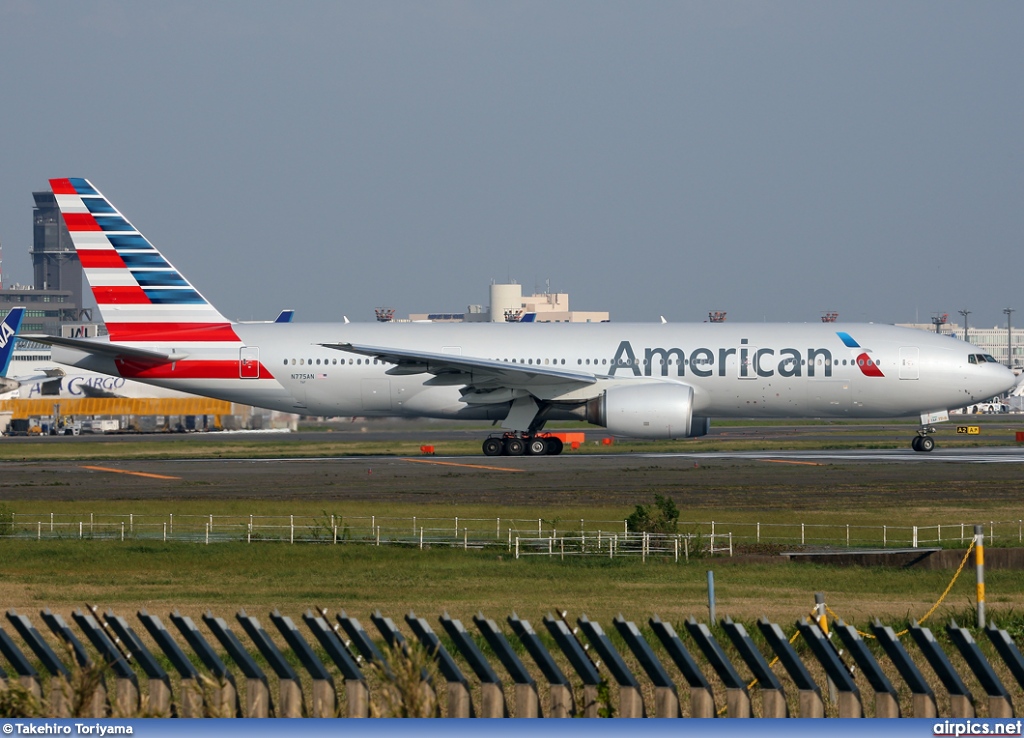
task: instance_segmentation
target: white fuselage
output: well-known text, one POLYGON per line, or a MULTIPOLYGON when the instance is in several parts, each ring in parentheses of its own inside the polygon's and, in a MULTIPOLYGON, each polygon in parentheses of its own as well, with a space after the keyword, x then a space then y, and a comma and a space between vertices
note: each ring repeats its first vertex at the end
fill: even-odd
POLYGON ((394 365, 320 344, 349 344, 386 347, 559 369, 598 377, 592 386, 546 397, 533 387, 532 394, 565 406, 594 397, 609 387, 640 382, 675 382, 692 386, 694 416, 784 418, 807 417, 897 417, 951 409, 1001 393, 1014 385, 1013 373, 999 364, 968 360, 984 352, 956 338, 876 324, 514 324, 341 323, 337 324, 239 324, 232 324, 242 345, 176 346, 174 342, 141 342, 133 345, 167 351, 188 351, 188 359, 239 364, 239 373, 223 372, 217 377, 177 376, 165 367, 158 376, 119 367, 114 361, 55 346, 55 360, 164 387, 277 410, 327 416, 341 415, 502 419, 509 413, 509 403, 471 404, 462 396, 466 378, 448 383, 430 373, 387 373, 394 365), (258 377, 250 369, 258 356, 258 377))

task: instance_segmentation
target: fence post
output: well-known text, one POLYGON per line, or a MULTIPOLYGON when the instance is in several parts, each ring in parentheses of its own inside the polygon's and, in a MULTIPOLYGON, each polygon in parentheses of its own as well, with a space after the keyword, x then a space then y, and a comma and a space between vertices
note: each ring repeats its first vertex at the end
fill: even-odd
POLYGON ((166 542, 167 538, 167 523, 163 521, 162 525, 163 531, 163 542, 166 542))
POLYGON ((130 513, 129 518, 129 531, 133 533, 133 514, 130 513))
POLYGON ((500 531, 501 521, 500 517, 497 517, 496 522, 496 540, 500 540, 500 531))
POLYGON ((290 543, 293 544, 294 542, 294 515, 290 515, 290 543))
POLYGON ((458 536, 459 524, 459 518, 456 516, 454 520, 455 522, 455 534, 456 538, 458 536))
POLYGON ((38 521, 37 534, 37 540, 41 540, 41 521, 38 521))
POLYGON ((209 539, 210 529, 209 523, 206 523, 205 540, 206 545, 210 544, 209 543, 209 539))
POLYGON ((120 539, 123 543, 124 539, 124 521, 121 521, 120 528, 121 528, 120 535, 120 539))
POLYGON ((729 547, 729 554, 731 558, 733 555, 733 535, 731 531, 728 533, 729 547))
POLYGON ((423 550, 423 528, 421 525, 419 532, 419 546, 420 550, 423 550))
POLYGON ((801 522, 801 545, 805 545, 805 524, 801 522))
POLYGON ((689 536, 684 537, 684 552, 685 560, 688 564, 688 559, 689 555, 688 546, 689 536))
POLYGON ((674 540, 674 562, 678 564, 679 544, 679 540, 678 535, 674 540))
MULTIPOLYGON (((519 540, 520 542, 519 536, 516 536, 515 541, 515 559, 518 560, 519 558, 519 540)), ((422 527, 421 529, 421 536, 422 534, 422 527)))
POLYGON ((846 544, 848 548, 850 545, 850 526, 848 522, 846 525, 846 544))
POLYGON ((83 521, 80 520, 79 527, 79 536, 81 540, 83 537, 83 521))
POLYGON ((169 513, 169 531, 172 536, 173 536, 173 513, 169 513))
POLYGON ((977 620, 979 629, 985 628, 985 596, 984 573, 984 534, 982 525, 976 525, 974 529, 975 535, 976 586, 977 588, 977 620))
POLYGON ((337 542, 337 525, 332 525, 333 537, 333 542, 336 546, 337 542))
POLYGON ((912 548, 918 548, 918 528, 915 524, 912 528, 912 548))
POLYGON ((760 522, 757 522, 756 527, 756 542, 759 543, 760 541, 760 522))
POLYGON ((54 513, 50 512, 50 531, 52 534, 54 527, 54 513))
POLYGON ((883 530, 883 546, 887 546, 887 527, 888 526, 884 525, 882 526, 883 530))

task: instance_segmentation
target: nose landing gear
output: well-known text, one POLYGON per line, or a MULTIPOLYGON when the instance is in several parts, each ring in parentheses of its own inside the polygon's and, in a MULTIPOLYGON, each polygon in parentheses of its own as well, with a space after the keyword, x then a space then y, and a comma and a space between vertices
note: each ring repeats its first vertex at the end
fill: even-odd
POLYGON ((923 427, 918 431, 918 435, 913 438, 911 444, 912 449, 916 452, 920 452, 927 453, 932 451, 935 447, 935 442, 931 435, 937 430, 933 427, 923 427))

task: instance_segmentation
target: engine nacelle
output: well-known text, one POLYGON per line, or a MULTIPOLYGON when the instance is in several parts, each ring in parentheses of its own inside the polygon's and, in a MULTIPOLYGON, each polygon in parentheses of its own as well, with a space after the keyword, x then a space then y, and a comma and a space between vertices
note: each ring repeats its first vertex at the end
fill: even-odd
POLYGON ((613 434, 637 438, 656 439, 673 439, 707 435, 710 420, 704 417, 694 418, 692 414, 693 402, 693 388, 687 385, 665 382, 610 387, 601 396, 587 402, 587 422, 607 428, 613 434))

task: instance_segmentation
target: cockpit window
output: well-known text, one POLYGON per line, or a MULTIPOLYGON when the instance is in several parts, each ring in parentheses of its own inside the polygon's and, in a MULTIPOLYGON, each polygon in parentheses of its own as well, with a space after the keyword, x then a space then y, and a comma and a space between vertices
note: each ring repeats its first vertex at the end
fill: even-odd
POLYGON ((999 363, 993 356, 986 354, 972 354, 968 356, 968 362, 971 364, 999 363))
POLYGON ((986 362, 991 363, 999 363, 993 356, 989 355, 984 355, 984 358, 986 362))
POLYGON ((971 364, 978 364, 978 360, 979 356, 980 355, 972 354, 968 356, 968 362, 971 364))

